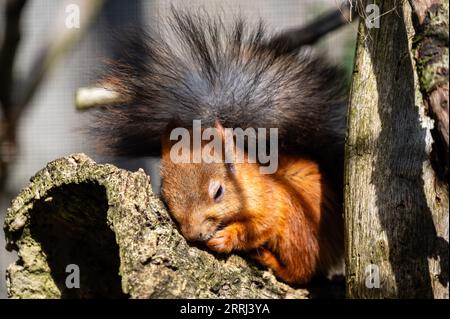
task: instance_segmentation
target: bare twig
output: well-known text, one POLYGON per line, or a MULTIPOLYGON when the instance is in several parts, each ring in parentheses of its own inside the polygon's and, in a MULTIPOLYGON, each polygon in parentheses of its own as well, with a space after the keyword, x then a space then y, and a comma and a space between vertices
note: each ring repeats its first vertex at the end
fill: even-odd
POLYGON ((409 0, 410 4, 413 10, 414 26, 416 32, 415 39, 415 56, 421 92, 428 107, 429 116, 435 121, 436 132, 435 141, 438 144, 436 150, 440 164, 444 171, 444 175, 448 175, 449 147, 449 99, 448 95, 449 85, 449 75, 448 71, 449 55, 449 11, 448 1, 436 0, 409 0))
POLYGON ((121 102, 120 96, 117 92, 103 88, 97 87, 89 87, 85 88, 81 88, 76 91, 75 103, 77 110, 84 110, 95 107, 99 106, 103 106, 107 104, 116 104, 121 102))
POLYGON ((305 45, 309 45, 313 44, 326 34, 337 29, 342 26, 356 20, 352 18, 357 16, 357 10, 356 1, 346 1, 337 9, 327 13, 319 17, 309 24, 301 27, 288 30, 283 32, 272 40, 269 44, 270 47, 278 47, 280 52, 287 53, 291 52, 305 45))

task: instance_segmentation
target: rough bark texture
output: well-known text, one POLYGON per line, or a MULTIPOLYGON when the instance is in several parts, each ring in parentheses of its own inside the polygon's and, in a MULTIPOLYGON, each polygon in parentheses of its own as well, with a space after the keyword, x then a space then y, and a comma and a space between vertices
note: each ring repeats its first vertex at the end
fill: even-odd
POLYGON ((347 296, 353 298, 449 298, 448 284, 448 188, 437 179, 430 160, 433 141, 432 135, 433 121, 426 115, 412 53, 412 39, 414 35, 409 4, 403 1, 387 0, 375 2, 381 10, 380 28, 367 29, 364 19, 360 24, 348 122, 349 128, 346 146, 345 189, 346 245, 346 268, 347 296), (368 272, 370 264, 378 266, 380 282, 379 288, 374 287, 375 272, 370 278, 368 272))
POLYGON ((449 0, 410 0, 413 10, 413 20, 416 33, 414 39, 414 52, 419 80, 420 88, 424 98, 428 113, 435 122, 435 126, 434 135, 435 143, 434 147, 437 160, 437 165, 442 166, 443 176, 448 175, 449 147, 449 102, 448 97, 449 79, 449 0))
POLYGON ((125 171, 110 165, 99 165, 83 154, 76 154, 50 163, 33 177, 29 186, 23 190, 13 202, 6 215, 5 230, 10 247, 18 250, 19 259, 6 271, 9 296, 15 298, 68 298, 72 297, 159 298, 307 298, 311 293, 304 289, 295 289, 277 281, 269 271, 262 270, 236 255, 225 257, 215 256, 204 250, 188 245, 179 233, 158 197, 152 193, 149 177, 141 170, 134 172, 125 171), (78 265, 80 270, 80 289, 68 289, 65 284, 68 274, 65 267, 70 264, 78 265))

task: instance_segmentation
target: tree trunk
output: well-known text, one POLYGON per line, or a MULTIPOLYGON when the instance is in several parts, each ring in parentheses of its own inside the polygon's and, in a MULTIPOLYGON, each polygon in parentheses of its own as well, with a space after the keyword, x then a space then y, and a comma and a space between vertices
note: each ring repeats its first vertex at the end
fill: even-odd
POLYGON ((414 39, 414 52, 419 80, 420 88, 423 95, 427 112, 434 121, 436 129, 432 132, 435 141, 434 150, 434 158, 441 167, 442 175, 448 179, 449 146, 449 99, 448 92, 449 88, 448 84, 449 54, 449 5, 448 0, 409 0, 413 9, 413 20, 416 33, 414 39))
POLYGON ((34 177, 31 182, 12 203, 5 220, 5 229, 9 248, 18 249, 19 260, 7 269, 8 296, 15 298, 86 298, 90 297, 135 298, 304 298, 310 297, 310 291, 303 289, 296 289, 277 281, 269 271, 262 270, 238 256, 215 256, 205 250, 188 245, 179 233, 160 200, 152 193, 149 177, 141 170, 134 173, 119 169, 111 165, 98 165, 83 154, 77 154, 50 163, 34 177))
POLYGON ((411 7, 406 1, 387 0, 376 2, 380 9, 380 28, 368 28, 362 18, 360 23, 354 73, 350 99, 345 169, 346 268, 347 296, 353 298, 449 298, 448 286, 448 186, 437 178, 436 172, 432 165, 431 154, 433 146, 433 122, 426 112, 420 88, 413 55, 412 41, 414 34, 411 7))

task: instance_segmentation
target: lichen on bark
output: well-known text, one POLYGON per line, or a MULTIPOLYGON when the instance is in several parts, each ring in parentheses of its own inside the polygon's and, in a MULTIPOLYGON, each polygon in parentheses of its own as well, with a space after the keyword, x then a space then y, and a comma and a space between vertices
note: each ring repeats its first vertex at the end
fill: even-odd
POLYGON ((429 93, 437 87, 448 82, 448 67, 449 59, 448 44, 449 38, 448 9, 448 1, 443 3, 434 5, 429 8, 425 17, 418 27, 415 35, 413 41, 415 45, 415 54, 421 88, 424 92, 429 93))

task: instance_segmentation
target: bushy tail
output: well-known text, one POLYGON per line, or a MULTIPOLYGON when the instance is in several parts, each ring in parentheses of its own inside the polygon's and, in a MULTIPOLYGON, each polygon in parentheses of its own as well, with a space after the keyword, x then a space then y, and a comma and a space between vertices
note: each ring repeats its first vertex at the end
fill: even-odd
POLYGON ((166 30, 158 34, 139 34, 128 39, 123 58, 111 65, 102 82, 105 86, 119 92, 124 102, 120 105, 109 106, 96 113, 93 132, 99 137, 98 143, 102 148, 115 154, 132 156, 155 155, 160 153, 160 138, 168 122, 175 121, 181 126, 190 127, 193 120, 202 120, 202 127, 211 127, 217 119, 226 127, 278 128, 281 149, 297 153, 310 153, 313 157, 329 153, 325 157, 342 156, 345 127, 346 97, 342 72, 330 64, 323 58, 312 54, 306 50, 288 54, 280 54, 266 46, 270 41, 261 23, 254 28, 248 28, 241 18, 229 28, 220 19, 208 17, 204 14, 191 14, 175 11, 168 21, 166 30))

